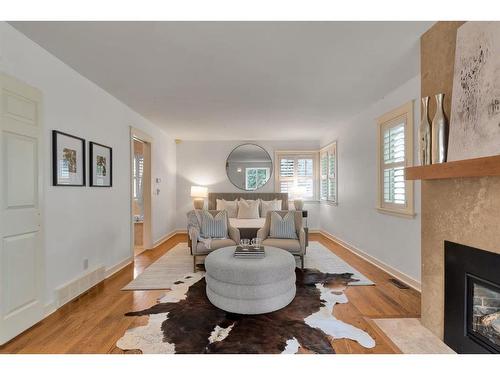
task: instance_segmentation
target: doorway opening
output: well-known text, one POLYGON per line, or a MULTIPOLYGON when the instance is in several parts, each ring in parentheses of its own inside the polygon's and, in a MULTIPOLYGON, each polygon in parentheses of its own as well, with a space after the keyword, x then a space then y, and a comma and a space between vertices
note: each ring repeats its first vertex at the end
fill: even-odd
POLYGON ((151 233, 151 138, 146 134, 140 131, 131 127, 131 246, 133 255, 135 256, 151 248, 152 248, 151 233))

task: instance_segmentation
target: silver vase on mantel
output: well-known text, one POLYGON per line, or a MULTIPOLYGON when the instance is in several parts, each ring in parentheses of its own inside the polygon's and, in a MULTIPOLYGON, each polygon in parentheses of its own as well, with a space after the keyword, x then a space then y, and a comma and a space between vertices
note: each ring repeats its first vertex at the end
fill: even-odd
POLYGON ((448 122, 444 112, 443 105, 444 93, 440 93, 435 95, 436 101, 436 112, 432 121, 432 135, 431 139, 432 155, 432 164, 438 163, 442 163, 446 162, 447 157, 448 137, 448 122))
POLYGON ((422 97, 422 114, 421 123, 419 129, 419 153, 420 165, 428 165, 432 163, 431 156, 431 125, 429 121, 428 114, 428 109, 429 97, 422 97))

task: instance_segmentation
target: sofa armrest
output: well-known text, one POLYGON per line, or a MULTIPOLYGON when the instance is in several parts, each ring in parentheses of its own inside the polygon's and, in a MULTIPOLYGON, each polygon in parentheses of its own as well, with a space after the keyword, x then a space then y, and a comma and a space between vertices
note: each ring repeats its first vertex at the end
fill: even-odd
POLYGON ((261 239, 262 241, 266 239, 268 236, 268 234, 265 227, 261 228, 257 231, 257 238, 261 239))
POLYGON ((231 239, 236 242, 237 246, 240 242, 240 233, 239 229, 236 228, 231 226, 228 226, 228 234, 231 239))
POLYGON ((267 212, 266 217, 266 219, 263 227, 258 230, 257 234, 257 238, 260 238, 262 241, 268 238, 269 237, 270 227, 271 216, 271 212, 267 212))
POLYGON ((188 226, 188 236, 191 253, 193 256, 193 249, 196 249, 200 233, 199 228, 198 228, 194 226, 188 226))
POLYGON ((301 253, 304 254, 305 254, 306 248, 306 233, 304 228, 301 228, 299 232, 299 241, 301 249, 301 253))

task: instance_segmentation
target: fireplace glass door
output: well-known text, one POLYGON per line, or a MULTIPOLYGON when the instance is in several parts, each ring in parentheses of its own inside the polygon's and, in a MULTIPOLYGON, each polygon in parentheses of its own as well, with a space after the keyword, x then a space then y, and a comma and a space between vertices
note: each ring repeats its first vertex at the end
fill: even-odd
POLYGON ((466 275, 467 295, 467 335, 479 344, 487 348, 494 353, 500 353, 500 286, 467 273, 466 275))

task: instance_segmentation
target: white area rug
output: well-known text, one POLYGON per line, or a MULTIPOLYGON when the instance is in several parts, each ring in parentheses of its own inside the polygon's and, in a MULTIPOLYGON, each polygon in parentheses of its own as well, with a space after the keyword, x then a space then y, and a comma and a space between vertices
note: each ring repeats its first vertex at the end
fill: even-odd
POLYGON ((322 272, 335 273, 339 274, 342 273, 352 273, 354 278, 360 281, 348 283, 351 285, 374 285, 374 283, 369 279, 353 267, 351 266, 320 243, 312 240, 309 244, 305 258, 305 268, 312 269, 316 269, 322 272))
MULTIPOLYGON (((125 286, 122 290, 158 290, 171 289, 174 282, 181 279, 188 274, 192 274, 193 260, 188 247, 186 243, 180 243, 147 268, 131 282, 125 286)), ((309 244, 305 258, 305 268, 312 269, 316 269, 322 272, 335 273, 352 273, 354 278, 360 280, 355 282, 350 283, 350 285, 374 285, 374 283, 354 268, 344 261, 318 242, 312 240, 309 244)), ((297 257, 297 266, 299 266, 299 260, 297 257)))

